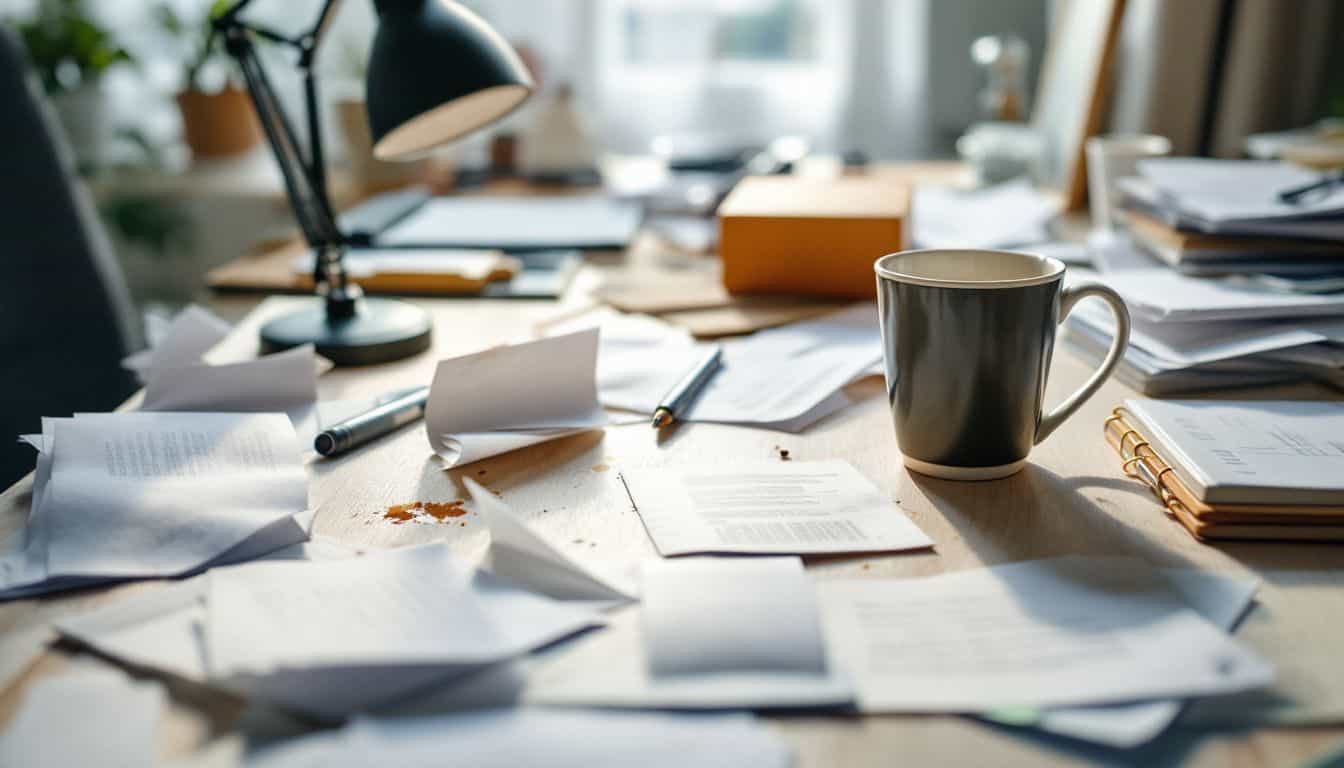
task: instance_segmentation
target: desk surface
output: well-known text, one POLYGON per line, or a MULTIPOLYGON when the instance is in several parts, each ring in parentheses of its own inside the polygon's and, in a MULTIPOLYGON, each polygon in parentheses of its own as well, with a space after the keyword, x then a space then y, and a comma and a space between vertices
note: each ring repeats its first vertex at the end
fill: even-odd
MULTIPOLYGON (((498 492, 548 538, 580 557, 593 554, 654 554, 637 516, 614 483, 620 469, 777 458, 780 447, 799 460, 844 457, 885 491, 937 544, 936 552, 811 559, 808 566, 821 577, 913 577, 1038 557, 1066 554, 1129 554, 1160 564, 1240 572, 1292 569, 1325 578, 1330 595, 1344 597, 1344 546, 1256 543, 1201 545, 1164 517, 1145 489, 1123 477, 1100 429, 1110 408, 1133 392, 1113 381, 1034 452, 1028 468, 1012 478, 989 483, 955 483, 914 476, 902 468, 880 381, 871 378, 850 386, 857 404, 798 435, 712 424, 683 425, 660 445, 645 424, 610 427, 444 472, 432 455, 421 424, 412 426, 345 457, 309 465, 317 532, 359 545, 387 547, 443 540, 466 558, 484 554, 489 535, 475 516, 443 523, 393 523, 382 516, 389 504, 466 498, 460 479, 470 475, 498 492)), ((1292 765, 1317 756, 1344 737, 1344 727, 1203 732, 1178 726, 1148 748, 1128 753, 1105 752, 955 717, 845 717, 800 715, 768 718, 799 751, 801 766, 914 764, 1065 765, 1101 761, 1139 764, 1292 765)), ((530 335, 535 324, 563 310, 554 303, 425 299, 437 322, 434 350, 415 358, 374 368, 334 370, 318 379, 323 398, 370 395, 429 380, 436 360, 530 335)), ((175 684, 161 750, 179 756, 228 733, 241 708, 237 701, 201 687, 175 684)), ((1255 611, 1272 613, 1277 630, 1252 642, 1278 662, 1291 663, 1291 638, 1310 634, 1323 646, 1344 632, 1344 598, 1319 611, 1279 593, 1255 611)), ((0 633, 47 621, 155 584, 133 584, 111 589, 0 604, 0 633)), ((216 308, 224 315, 244 318, 227 343, 241 354, 253 347, 261 321, 306 299, 225 297, 216 308)), ((0 695, 0 724, 10 719, 28 682, 62 668, 74 651, 60 648, 48 652, 20 681, 0 695)), ((1089 368, 1063 350, 1056 355, 1046 398, 1057 401, 1081 382, 1089 368)), ((0 531, 19 527, 30 506, 31 476, 0 495, 0 531)), ((1240 391, 1235 396, 1328 397, 1327 391, 1305 387, 1291 390, 1240 391)), ((1344 707, 1344 685, 1323 685, 1321 705, 1344 707)))

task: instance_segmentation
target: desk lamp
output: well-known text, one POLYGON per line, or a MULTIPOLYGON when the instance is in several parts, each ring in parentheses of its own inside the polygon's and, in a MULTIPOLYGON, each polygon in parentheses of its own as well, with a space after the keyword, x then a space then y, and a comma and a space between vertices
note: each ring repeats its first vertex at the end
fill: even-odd
MULTIPOLYGON (((404 301, 364 298, 360 287, 349 282, 342 261, 348 242, 337 225, 327 191, 318 106, 317 85, 313 69, 315 54, 340 0, 324 0, 315 25, 294 38, 240 18, 252 0, 241 0, 214 20, 214 28, 241 69, 267 140, 277 159, 296 218, 315 257, 313 281, 323 306, 279 317, 261 328, 262 352, 273 352, 309 343, 337 365, 364 365, 399 359, 429 348, 433 323, 426 312, 404 301), (306 156, 300 147, 294 127, 280 105, 254 46, 258 38, 296 49, 305 92, 308 143, 306 156)), ((385 159, 409 158, 490 124, 516 109, 531 93, 534 85, 521 59, 498 33, 476 14, 449 0, 375 0, 378 24, 367 72, 366 101, 375 157, 385 159)))

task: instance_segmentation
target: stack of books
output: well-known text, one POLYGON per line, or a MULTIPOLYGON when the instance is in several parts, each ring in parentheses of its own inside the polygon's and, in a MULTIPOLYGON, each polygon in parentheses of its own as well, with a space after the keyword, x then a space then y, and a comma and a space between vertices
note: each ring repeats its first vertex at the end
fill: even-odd
POLYGON ((1255 539, 1333 541, 1344 540, 1344 404, 1336 402, 1278 401, 1167 401, 1128 399, 1105 423, 1106 440, 1120 455, 1125 473, 1149 486, 1169 516, 1199 539, 1255 539))
MULTIPOLYGON (((1119 181, 1127 213, 1129 246, 1143 254, 1136 267, 1106 272, 1098 277, 1123 295, 1135 320, 1131 343, 1116 376, 1148 395, 1315 379, 1331 383, 1344 382, 1344 184, 1324 186, 1289 203, 1280 199, 1280 193, 1322 180, 1319 174, 1278 162, 1159 157, 1139 163, 1139 176, 1119 181)), ((1067 319, 1065 340, 1085 357, 1099 360, 1109 343, 1111 324, 1107 311, 1084 304, 1067 319)))

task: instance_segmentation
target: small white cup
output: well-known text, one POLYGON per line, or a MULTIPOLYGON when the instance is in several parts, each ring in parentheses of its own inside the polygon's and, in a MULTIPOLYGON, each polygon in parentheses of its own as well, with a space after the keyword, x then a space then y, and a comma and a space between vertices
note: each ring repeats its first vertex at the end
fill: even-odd
POLYGON ((1117 228, 1118 221, 1115 215, 1115 206, 1117 199, 1115 184, 1118 179, 1135 175, 1139 159, 1168 155, 1171 151, 1171 142, 1163 136, 1144 134, 1117 134, 1089 138, 1086 143, 1086 155, 1091 217, 1094 230, 1110 232, 1117 228))

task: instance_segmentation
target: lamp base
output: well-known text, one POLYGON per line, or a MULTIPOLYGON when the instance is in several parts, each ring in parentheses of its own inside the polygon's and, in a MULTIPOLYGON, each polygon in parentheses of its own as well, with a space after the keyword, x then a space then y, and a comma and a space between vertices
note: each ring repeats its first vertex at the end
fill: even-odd
POLYGON ((282 316, 264 325, 260 330, 262 353, 267 354, 307 344, 314 344, 316 352, 339 366, 369 365, 401 359, 422 352, 430 347, 433 324, 428 313, 412 304, 393 300, 359 298, 355 311, 350 316, 330 318, 324 305, 282 316))

